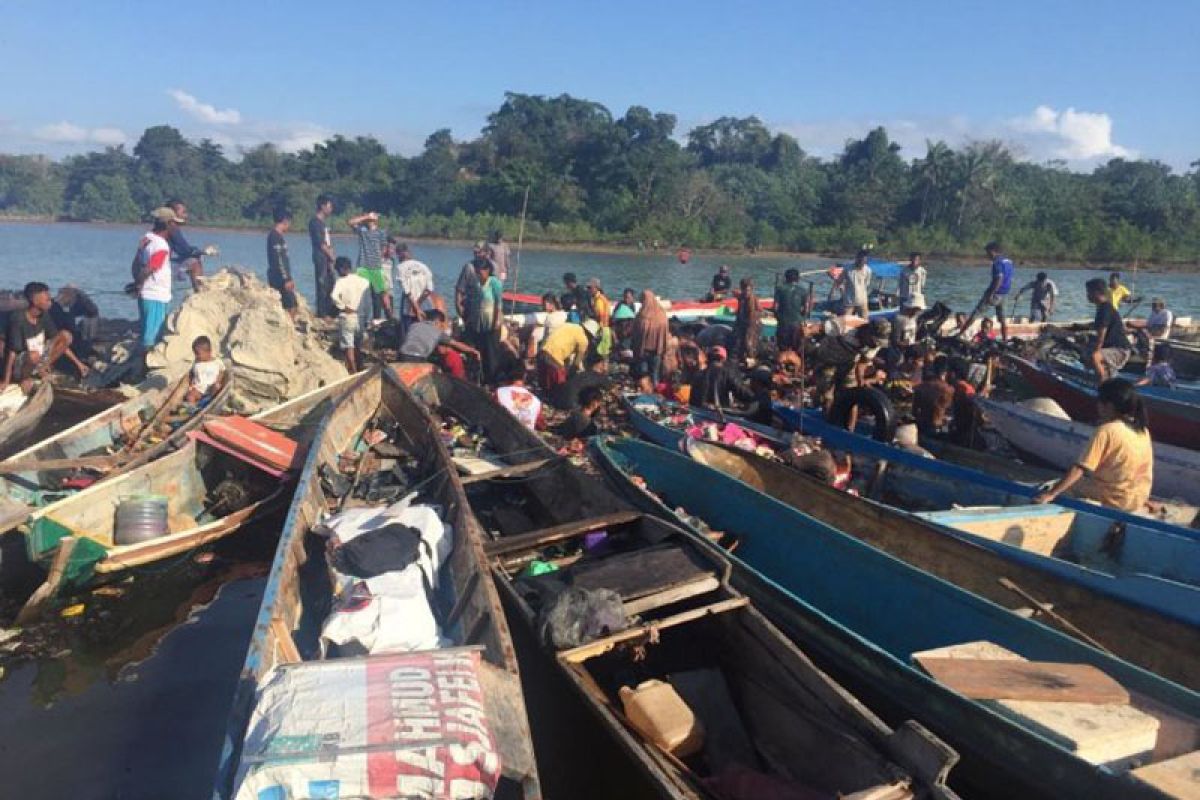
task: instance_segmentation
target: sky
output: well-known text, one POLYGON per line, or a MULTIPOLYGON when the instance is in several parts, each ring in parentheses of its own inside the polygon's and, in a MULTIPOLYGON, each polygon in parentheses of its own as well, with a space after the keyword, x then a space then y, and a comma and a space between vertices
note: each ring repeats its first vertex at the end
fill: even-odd
POLYGON ((333 134, 375 136, 396 152, 415 154, 432 131, 449 127, 457 138, 474 138, 508 91, 547 95, 565 94, 600 102, 618 116, 633 104, 678 116, 677 135, 722 116, 757 116, 771 128, 793 134, 807 152, 828 158, 878 124, 885 126, 909 159, 923 156, 927 138, 952 143, 1001 138, 1029 161, 1064 160, 1074 169, 1088 169, 1113 157, 1154 158, 1185 172, 1200 154, 1200 58, 1194 48, 1200 29, 1200 0, 940 2, 694 0, 475 2, 229 2, 218 0, 171 4, 106 0, 0 0, 0 152, 65 155, 122 143, 131 148, 146 126, 169 123, 191 138, 211 137, 235 157, 239 148, 270 141, 289 151, 309 147, 333 134))

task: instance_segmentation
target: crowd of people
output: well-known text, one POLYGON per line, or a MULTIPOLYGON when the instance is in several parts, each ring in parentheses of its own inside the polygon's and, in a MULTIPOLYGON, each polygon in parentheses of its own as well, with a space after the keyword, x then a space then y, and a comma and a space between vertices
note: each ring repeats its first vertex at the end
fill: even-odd
MULTIPOLYGON (((848 267, 831 269, 832 287, 819 309, 831 312, 818 327, 813 322, 818 303, 796 269, 785 270, 766 303, 750 275, 736 280, 727 264, 714 274, 706 300, 737 300, 733 323, 673 318, 651 289, 626 288, 611 299, 600 281, 564 272, 560 289, 542 294, 540 313, 524 317, 505 313, 504 286, 512 256, 500 230, 475 245, 446 302, 436 289, 432 269, 414 257, 410 247, 381 228, 379 214, 367 211, 346 222, 357 243, 356 259, 337 254, 331 234, 332 198, 321 196, 308 225, 316 292, 314 314, 335 323, 337 347, 350 371, 360 370, 374 331, 393 331, 395 360, 435 363, 451 374, 495 388, 497 400, 531 428, 544 429, 547 410, 566 415, 557 429, 570 439, 590 435, 614 383, 681 402, 770 424, 775 401, 817 403, 830 411, 853 390, 878 387, 900 403, 921 437, 944 437, 971 445, 979 428, 973 397, 990 392, 1001 348, 1009 341, 1009 317, 1027 292, 1031 321, 1051 321, 1060 299, 1060 288, 1043 272, 1019 287, 1013 262, 998 241, 987 244, 991 276, 973 310, 955 315, 942 303, 926 304, 927 274, 920 253, 912 253, 898 275, 895 294, 881 296, 865 247, 848 267), (871 313, 882 302, 890 314, 871 313)), ((1133 385, 1116 377, 1138 346, 1123 320, 1122 308, 1139 302, 1115 271, 1107 279, 1089 279, 1083 288, 1095 311, 1090 342, 1080 359, 1097 375, 1104 418, 1128 423, 1129 432, 1108 427, 1074 469, 1040 498, 1046 501, 1073 487, 1082 472, 1101 476, 1119 452, 1127 465, 1118 471, 1126 479, 1145 462, 1142 412, 1133 385)), ((25 287, 26 309, 10 314, 4 333, 2 389, 14 381, 27 382, 63 359, 83 376, 98 311, 88 295, 68 284, 53 297, 45 284, 33 282, 25 287)), ((187 223, 187 205, 175 199, 152 212, 152 226, 139 241, 127 290, 138 298, 140 344, 147 350, 160 341, 175 279, 197 289, 205 281, 201 259, 216 249, 192 247, 181 231, 187 223)), ((287 241, 293 215, 280 209, 267 235, 267 277, 285 312, 295 321, 300 304, 287 241)), ((1143 330, 1149 364, 1139 384, 1172 385, 1175 380, 1163 342, 1169 338, 1175 317, 1157 297, 1143 330)), ((225 371, 206 336, 194 342, 193 401, 212 395, 223 384, 225 371)))

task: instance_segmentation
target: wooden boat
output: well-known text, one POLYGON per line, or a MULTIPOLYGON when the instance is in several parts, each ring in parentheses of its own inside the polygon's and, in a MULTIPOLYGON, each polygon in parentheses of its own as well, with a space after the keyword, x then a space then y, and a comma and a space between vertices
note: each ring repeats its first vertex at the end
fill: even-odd
MULTIPOLYGON (((1008 506, 1027 505, 1039 491, 1038 485, 1021 483, 986 472, 906 450, 830 424, 817 411, 803 411, 777 404, 773 411, 785 428, 820 438, 828 448, 852 454, 857 463, 887 464, 877 485, 890 504, 911 510, 928 511, 946 510, 958 506, 1008 506)), ((1072 496, 1059 496, 1055 504, 1074 511, 1089 513, 1114 521, 1191 539, 1200 539, 1200 531, 1164 520, 1103 506, 1072 496)))
POLYGON ((697 761, 678 758, 648 742, 631 723, 618 696, 621 686, 649 679, 670 680, 696 709, 713 738, 720 729, 733 736, 705 749, 704 765, 715 772, 731 761, 787 781, 797 781, 824 795, 877 791, 879 796, 954 797, 943 783, 955 755, 917 724, 907 722, 894 731, 819 670, 757 610, 751 600, 729 586, 730 564, 721 549, 674 526, 635 511, 607 487, 558 456, 478 388, 441 374, 416 380, 413 392, 432 408, 460 419, 472 430, 482 430, 496 464, 491 471, 463 477, 472 510, 494 539, 486 547, 496 579, 511 609, 530 628, 538 627, 537 605, 547 581, 569 579, 575 588, 607 589, 621 596, 624 612, 639 618, 628 627, 573 646, 550 648, 555 666, 664 798, 713 798, 697 777, 697 761), (520 575, 533 560, 557 562, 558 570, 540 579, 520 575), (597 538, 607 543, 584 552, 584 542, 597 538))
POLYGON ((181 422, 165 437, 158 437, 156 429, 160 421, 181 404, 190 384, 187 374, 163 390, 148 392, 109 408, 79 423, 18 452, 0 462, 0 535, 23 521, 33 509, 73 493, 61 487, 63 479, 83 469, 98 482, 117 476, 148 462, 183 444, 188 433, 200 426, 206 418, 222 412, 233 388, 232 377, 209 403, 181 422))
MULTIPOLYGON (((665 518, 678 519, 671 509, 681 507, 713 529, 738 538, 732 558, 746 568, 732 572, 732 584, 750 595, 784 631, 809 650, 833 675, 894 714, 918 719, 962 754, 962 769, 982 787, 1009 797, 1067 797, 1112 798, 1163 797, 1161 793, 1114 763, 1105 767, 1073 753, 1072 746, 1089 747, 1090 734, 1077 729, 1070 740, 1052 717, 1065 709, 971 699, 917 666, 931 652, 966 658, 973 654, 1095 667, 1127 689, 1132 708, 1120 712, 1143 721, 1154 734, 1136 746, 1149 762, 1160 762, 1195 751, 1200 720, 1200 695, 950 584, 680 454, 630 439, 613 442, 595 441, 598 458, 611 474, 635 475, 656 498, 638 488, 644 503, 665 518)), ((1111 733, 1104 720, 1114 709, 1074 707, 1095 729, 1111 733)), ((1124 746, 1133 740, 1117 736, 1124 746)))
MULTIPOLYGON (((1189 687, 1200 689, 1200 664, 1190 655, 1200 650, 1200 596, 1192 585, 1197 578, 1195 541, 1134 527, 1138 545, 1113 547, 1112 554, 1098 552, 1094 546, 1108 534, 1112 521, 1052 505, 991 510, 1004 524, 984 524, 965 534, 954 515, 982 512, 938 512, 913 515, 867 498, 854 498, 771 459, 730 446, 696 439, 679 440, 671 429, 652 431, 649 426, 666 427, 644 418, 634 426, 653 442, 686 452, 693 460, 740 480, 779 501, 961 587, 1010 608, 1028 607, 1030 596, 1050 605, 1059 617, 1074 622, 1076 627, 1058 626, 1075 636, 1078 629, 1125 659, 1189 687), (1053 543, 1039 537, 1040 551, 1031 553, 1036 536, 1023 537, 1026 518, 1054 523, 1061 535, 1053 543), (1065 538, 1076 520, 1100 535, 1076 543, 1081 550, 1060 552, 1052 546, 1065 538), (1166 579, 1139 574, 1137 567, 1148 551, 1158 553, 1150 566, 1156 571, 1170 571, 1166 579), (1008 588, 999 582, 1002 575, 1019 588, 1008 588), (1073 555, 1068 561, 1049 555, 1073 555)), ((1056 617, 1048 616, 1047 624, 1055 624, 1056 617)))
MULTIPOLYGON (((1075 421, 1092 422, 1096 419, 1095 388, 1057 373, 1047 367, 1015 356, 1005 355, 1006 362, 1014 367, 1024 381, 1037 393, 1055 400, 1075 421)), ((1195 450, 1200 448, 1200 406, 1178 401, 1162 394, 1142 393, 1150 420, 1150 430, 1155 441, 1195 450)))
MULTIPOLYGON (((1063 470, 1074 464, 1094 433, 1094 426, 1041 413, 1019 404, 979 398, 975 402, 985 413, 988 423, 1016 449, 1063 470)), ((1158 443, 1154 448, 1154 495, 1164 498, 1177 498, 1193 504, 1200 504, 1200 483, 1196 480, 1200 472, 1200 452, 1158 443)))
MULTIPOLYGON (((24 402, 7 416, 0 420, 0 456, 13 452, 35 429, 49 410, 53 402, 54 392, 50 382, 44 380, 39 382, 24 402)), ((15 384, 9 387, 9 391, 21 391, 15 384)))
MULTIPOLYGON (((447 651, 474 646, 481 651, 480 667, 487 716, 500 753, 502 772, 499 797, 535 799, 541 794, 513 644, 496 589, 489 576, 479 533, 459 482, 437 437, 435 423, 389 370, 375 370, 358 379, 334 404, 318 427, 299 480, 272 567, 232 707, 214 793, 215 797, 232 798, 237 767, 248 754, 241 752, 258 690, 280 669, 317 669, 331 661, 318 659, 318 634, 333 601, 324 541, 310 530, 327 515, 329 507, 321 486, 320 469, 336 465, 342 453, 357 446, 365 429, 378 417, 397 421, 407 440, 395 443, 419 457, 419 473, 425 476, 421 496, 442 507, 454 537, 452 553, 442 568, 437 596, 444 606, 443 634, 454 641, 447 651)), ((358 656, 368 668, 388 654, 358 656)), ((390 715, 384 712, 380 721, 385 727, 390 715)))
POLYGON ((1175 371, 1178 377, 1184 380, 1200 380, 1200 346, 1193 342, 1185 342, 1173 339, 1169 341, 1170 349, 1169 363, 1175 371))
MULTIPOLYGON (((186 438, 178 450, 32 512, 22 526, 28 560, 49 569, 47 580, 21 612, 26 619, 36 616, 41 606, 57 596, 71 594, 131 569, 194 550, 236 532, 249 521, 273 509, 286 498, 293 476, 270 474, 249 464, 246 459, 210 443, 186 438), (123 498, 141 495, 159 495, 168 498, 169 534, 137 544, 117 545, 114 541, 115 509, 123 498), (234 492, 229 480, 244 488, 234 492)), ((345 385, 336 382, 251 417, 255 424, 278 429, 302 451, 307 448, 315 430, 315 419, 326 401, 345 385)))

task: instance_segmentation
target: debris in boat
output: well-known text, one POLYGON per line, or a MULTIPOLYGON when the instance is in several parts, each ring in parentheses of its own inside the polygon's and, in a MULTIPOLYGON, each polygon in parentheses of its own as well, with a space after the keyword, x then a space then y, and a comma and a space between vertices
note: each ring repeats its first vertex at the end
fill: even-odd
POLYGON ((297 326, 283 309, 276 291, 245 270, 226 268, 207 278, 203 286, 167 317, 165 339, 148 353, 145 360, 150 373, 144 386, 169 385, 189 370, 193 362, 192 341, 202 334, 213 340, 219 355, 231 369, 235 383, 228 409, 243 413, 253 413, 346 377, 345 367, 329 354, 327 345, 315 332, 314 322, 302 298, 297 326))

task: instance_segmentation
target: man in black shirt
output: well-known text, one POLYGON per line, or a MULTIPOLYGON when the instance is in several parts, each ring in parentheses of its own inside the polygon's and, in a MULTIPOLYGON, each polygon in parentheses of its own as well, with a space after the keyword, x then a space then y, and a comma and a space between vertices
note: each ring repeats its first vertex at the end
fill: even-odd
POLYGON ((586 368, 571 375, 566 382, 550 393, 548 400, 556 408, 567 411, 580 407, 583 390, 593 386, 604 392, 612 387, 612 381, 607 377, 608 367, 607 360, 595 353, 589 353, 586 359, 586 368))
POLYGON ((730 293, 732 286, 731 271, 729 265, 724 264, 719 267, 718 273, 713 276, 711 283, 711 289, 708 300, 714 301, 723 299, 730 293))
POLYGON ((576 274, 572 272, 564 273, 562 278, 565 290, 564 297, 570 296, 574 300, 575 310, 579 318, 580 323, 596 318, 590 295, 585 288, 579 285, 576 274))
POLYGON ((202 249, 191 245, 184 236, 182 227, 188 220, 188 207, 182 200, 172 199, 167 202, 166 206, 174 211, 180 223, 166 236, 170 247, 170 260, 175 279, 182 281, 186 277, 189 281, 193 290, 197 290, 203 279, 202 256, 217 256, 217 249, 211 244, 202 249))
POLYGON ((68 332, 72 339, 71 350, 82 359, 92 355, 92 345, 97 333, 99 322, 99 310, 95 302, 83 291, 69 282, 61 287, 49 311, 50 318, 59 330, 68 332))
POLYGON ((33 377, 44 376, 64 354, 74 363, 81 376, 87 375, 90 369, 70 350, 71 336, 67 331, 59 331, 49 314, 52 303, 48 285, 40 282, 30 282, 25 286, 24 294, 28 304, 27 309, 11 311, 5 336, 6 346, 3 373, 0 383, 0 392, 4 391, 15 377, 27 388, 33 377))
POLYGON ((327 221, 333 212, 333 200, 327 195, 320 195, 317 200, 315 214, 309 221, 308 228, 312 250, 316 293, 316 312, 318 316, 330 318, 337 316, 330 298, 331 292, 336 279, 333 268, 336 254, 332 246, 327 221))
POLYGON ((1132 352, 1132 345, 1125 331, 1123 320, 1111 301, 1108 287, 1103 279, 1096 278, 1088 281, 1085 285, 1089 302, 1097 306, 1094 321, 1095 343, 1091 353, 1091 363, 1101 382, 1114 377, 1127 362, 1132 352))
POLYGON ((268 272, 268 284, 280 293, 283 307, 290 317, 294 320, 297 314, 298 306, 290 265, 287 242, 284 235, 290 228, 292 217, 291 213, 284 209, 277 209, 273 217, 274 224, 267 238, 268 272))

